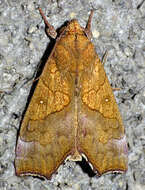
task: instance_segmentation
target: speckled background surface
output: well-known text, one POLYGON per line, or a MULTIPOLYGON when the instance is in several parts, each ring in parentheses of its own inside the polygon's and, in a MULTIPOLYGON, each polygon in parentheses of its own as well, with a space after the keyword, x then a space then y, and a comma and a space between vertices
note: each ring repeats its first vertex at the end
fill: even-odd
POLYGON ((145 189, 145 1, 143 0, 56 0, 20 0, 0 0, 0 190, 94 190, 141 190, 145 189), (92 23, 93 42, 100 57, 102 57, 105 51, 108 50, 108 56, 105 68, 112 87, 117 87, 122 89, 115 92, 116 99, 120 109, 124 123, 128 142, 129 152, 129 167, 126 174, 111 174, 105 175, 99 178, 95 176, 90 176, 80 164, 73 162, 67 162, 60 166, 56 174, 53 175, 51 180, 43 180, 31 177, 16 177, 14 167, 15 149, 17 134, 23 112, 25 108, 27 100, 34 76, 36 72, 50 40, 47 37, 44 31, 44 24, 38 10, 38 5, 42 8, 47 17, 49 22, 56 28, 60 27, 65 21, 76 17, 81 25, 85 26, 87 21, 90 9, 93 7, 95 11, 92 23))

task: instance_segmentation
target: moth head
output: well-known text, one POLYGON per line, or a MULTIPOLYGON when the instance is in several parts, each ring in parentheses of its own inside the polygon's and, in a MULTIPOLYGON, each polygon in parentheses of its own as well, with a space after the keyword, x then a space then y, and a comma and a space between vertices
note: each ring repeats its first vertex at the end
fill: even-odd
POLYGON ((68 24, 66 28, 66 32, 68 32, 70 34, 77 34, 75 33, 79 34, 83 34, 84 32, 84 30, 80 25, 76 19, 72 19, 74 20, 71 20, 68 24))

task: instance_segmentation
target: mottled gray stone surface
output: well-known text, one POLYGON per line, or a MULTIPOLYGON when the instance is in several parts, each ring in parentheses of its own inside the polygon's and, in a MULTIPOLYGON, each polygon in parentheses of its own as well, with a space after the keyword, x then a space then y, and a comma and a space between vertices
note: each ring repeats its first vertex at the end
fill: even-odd
POLYGON ((53 0, 20 0, 0 0, 0 190, 80 190, 141 190, 145 189, 145 2, 142 0, 53 0), (106 72, 113 87, 121 88, 121 90, 114 92, 120 109, 125 126, 129 149, 129 168, 126 174, 118 174, 120 175, 111 174, 105 175, 99 178, 91 177, 84 171, 80 165, 73 162, 67 162, 58 169, 57 173, 53 175, 51 180, 41 180, 37 178, 29 177, 17 177, 15 174, 14 164, 15 152, 16 138, 21 119, 22 114, 24 110, 35 73, 47 47, 50 40, 45 34, 44 29, 44 24, 38 10, 39 5, 47 16, 49 22, 57 28, 61 26, 65 21, 73 18, 77 18, 82 26, 86 25, 90 9, 93 7, 95 11, 92 23, 93 42, 100 57, 102 57, 105 51, 108 50, 108 58, 105 67, 106 72))

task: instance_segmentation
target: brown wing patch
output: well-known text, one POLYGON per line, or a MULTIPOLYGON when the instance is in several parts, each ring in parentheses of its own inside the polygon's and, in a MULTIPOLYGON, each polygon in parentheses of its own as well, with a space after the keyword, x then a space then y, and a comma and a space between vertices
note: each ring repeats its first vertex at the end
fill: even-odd
POLYGON ((25 115, 21 128, 20 133, 18 140, 16 152, 16 158, 15 162, 16 170, 17 175, 24 175, 35 174, 47 177, 48 178, 58 167, 64 160, 71 151, 74 143, 73 115, 73 111, 71 102, 72 94, 72 88, 70 78, 67 76, 62 76, 55 63, 52 56, 47 63, 41 76, 30 103, 25 115))
POLYGON ((84 77, 82 74, 81 87, 82 85, 81 94, 81 100, 79 114, 78 144, 80 151, 84 153, 93 166, 95 171, 96 169, 100 175, 108 171, 123 171, 127 170, 127 147, 125 138, 124 133, 124 129, 120 114, 117 105, 111 88, 107 78, 103 67, 99 59, 96 57, 96 62, 92 65, 90 69, 84 73, 84 77))

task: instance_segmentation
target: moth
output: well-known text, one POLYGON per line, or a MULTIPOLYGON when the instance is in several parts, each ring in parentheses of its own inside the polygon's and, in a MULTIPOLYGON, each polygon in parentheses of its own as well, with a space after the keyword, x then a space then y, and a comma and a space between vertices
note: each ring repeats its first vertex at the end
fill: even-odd
POLYGON ((92 166, 94 171, 101 175, 106 172, 113 171, 123 172, 127 170, 127 147, 123 123, 110 85, 101 62, 95 51, 94 45, 90 42, 91 26, 93 11, 91 12, 86 28, 82 28, 79 24, 77 20, 72 20, 62 29, 60 34, 58 35, 53 27, 47 21, 41 9, 39 10, 48 28, 48 32, 51 37, 56 38, 56 43, 46 63, 24 117, 21 126, 17 142, 15 163, 16 173, 18 176, 27 175, 36 175, 44 177, 48 179, 66 159, 74 161, 81 161, 83 155, 92 166))

